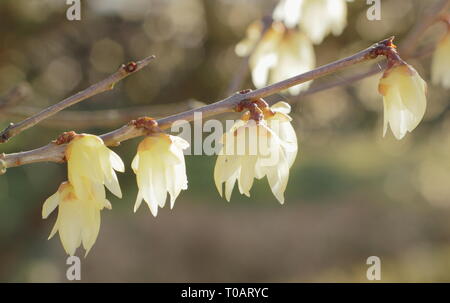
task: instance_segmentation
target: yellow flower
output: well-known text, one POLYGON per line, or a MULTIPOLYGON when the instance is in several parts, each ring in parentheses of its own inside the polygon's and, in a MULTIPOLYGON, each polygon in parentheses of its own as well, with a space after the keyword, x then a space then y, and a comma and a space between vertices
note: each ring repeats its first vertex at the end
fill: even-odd
POLYGON ((347 24, 347 5, 346 0, 305 0, 302 7, 302 16, 300 20, 300 27, 315 44, 320 44, 326 36, 330 33, 336 36, 340 35, 346 26, 347 24))
POLYGON ((347 0, 281 0, 275 9, 273 15, 274 20, 281 21, 289 28, 299 25, 302 31, 306 33, 309 38, 316 44, 320 44, 327 35, 331 33, 335 35, 340 35, 346 26, 347 22, 347 0))
POLYGON ((407 132, 413 131, 422 119, 426 109, 426 93, 427 87, 426 83, 412 66, 405 63, 401 63, 387 69, 384 73, 379 83, 379 93, 383 95, 384 111, 384 125, 383 136, 385 135, 389 124, 394 136, 399 140, 403 138, 407 132))
POLYGON ((432 78, 433 84, 442 84, 442 86, 448 89, 450 88, 450 30, 446 35, 443 40, 439 42, 433 56, 431 70, 432 74, 432 78))
POLYGON ((93 195, 92 188, 96 188, 92 184, 99 184, 104 185, 115 195, 121 199, 122 194, 118 180, 114 170, 124 172, 124 164, 118 155, 105 146, 102 139, 96 136, 87 134, 81 134, 75 136, 68 145, 65 155, 68 163, 68 178, 74 189, 77 195, 81 199, 87 199, 93 195))
MULTIPOLYGON (((249 61, 253 83, 258 88, 277 82, 308 71, 314 68, 315 64, 315 56, 312 44, 306 36, 300 31, 286 28, 282 23, 276 22, 266 31, 260 41, 262 26, 261 22, 257 22, 250 25, 247 31, 247 37, 237 44, 235 51, 240 56, 246 56, 251 53, 249 61)), ((288 88, 289 93, 296 95, 302 90, 307 89, 312 81, 288 88)))
POLYGON ((289 176, 289 170, 293 163, 297 152, 297 139, 290 123, 290 118, 287 114, 287 104, 283 102, 272 108, 274 114, 266 120, 261 121, 257 123, 252 120, 247 121, 239 120, 222 138, 222 148, 217 159, 214 171, 215 183, 220 195, 223 196, 223 183, 225 183, 225 198, 230 201, 232 191, 237 180, 240 193, 250 197, 250 190, 253 184, 254 178, 261 179, 266 175, 271 190, 280 203, 284 204, 284 192, 286 188, 289 176))
POLYGON ((105 191, 103 185, 99 184, 92 184, 93 190, 97 193, 85 199, 78 198, 72 185, 68 182, 63 182, 56 193, 51 196, 45 201, 42 211, 42 216, 45 220, 58 206, 58 216, 55 224, 50 234, 49 239, 53 237, 56 232, 59 232, 61 242, 67 254, 72 255, 82 243, 87 255, 95 242, 99 232, 100 224, 100 211, 105 207, 111 210, 111 204, 105 198, 105 191))
POLYGON ((182 138, 168 135, 163 133, 158 133, 147 137, 139 144, 137 153, 132 163, 132 167, 136 175, 139 190, 135 204, 134 211, 136 212, 144 198, 154 216, 157 216, 158 207, 164 207, 166 201, 167 191, 170 195, 170 207, 173 208, 175 200, 181 191, 187 189, 187 180, 183 149, 189 148, 189 144, 182 138))

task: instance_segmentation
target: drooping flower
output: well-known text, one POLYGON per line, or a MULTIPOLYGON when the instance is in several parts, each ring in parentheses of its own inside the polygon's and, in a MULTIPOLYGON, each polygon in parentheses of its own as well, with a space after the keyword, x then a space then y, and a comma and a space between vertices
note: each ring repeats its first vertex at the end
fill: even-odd
POLYGON ((180 137, 168 135, 163 133, 157 133, 146 137, 138 146, 138 151, 132 163, 132 168, 136 175, 139 190, 134 208, 136 212, 144 199, 150 209, 151 213, 155 216, 157 215, 158 207, 164 207, 168 192, 170 195, 170 208, 173 208, 175 200, 182 190, 187 190, 187 179, 183 149, 189 148, 189 143, 180 137))
MULTIPOLYGON (((315 64, 315 56, 312 44, 306 36, 301 32, 295 29, 289 29, 280 22, 274 22, 261 39, 262 29, 263 27, 261 22, 257 22, 250 25, 247 31, 247 37, 236 45, 236 53, 240 56, 246 56, 250 54, 249 64, 254 85, 259 88, 308 71, 314 68, 315 64)), ((289 93, 296 95, 302 90, 307 89, 311 83, 311 81, 299 85, 288 88, 289 93)))
POLYGON ((432 75, 432 82, 436 85, 441 84, 444 88, 450 89, 450 26, 449 30, 445 36, 438 44, 433 56, 431 69, 432 75))
POLYGON ((65 153, 68 165, 68 179, 74 188, 77 195, 81 199, 87 199, 93 195, 92 189, 97 187, 91 184, 99 184, 104 185, 115 195, 120 198, 122 195, 119 183, 115 171, 124 172, 124 164, 118 155, 105 146, 102 139, 95 135, 83 134, 77 134, 69 143, 65 153))
POLYGON ((100 211, 104 208, 111 209, 111 204, 105 197, 105 191, 103 185, 96 183, 91 184, 93 187, 91 192, 96 193, 84 199, 79 199, 72 185, 68 182, 63 182, 56 193, 51 196, 45 201, 42 211, 42 216, 45 220, 58 206, 58 216, 55 224, 50 234, 49 239, 53 237, 58 231, 61 242, 67 254, 72 255, 82 243, 87 255, 94 244, 98 236, 100 225, 100 211))
POLYGON ((347 24, 347 0, 281 0, 275 9, 273 15, 274 20, 281 21, 288 27, 292 28, 299 25, 302 31, 311 39, 314 44, 320 44, 327 35, 331 33, 336 36, 341 34, 347 24))
POLYGON ((413 131, 423 118, 426 108, 426 93, 427 87, 426 83, 412 66, 402 62, 387 69, 384 73, 379 83, 379 93, 383 95, 384 113, 384 125, 383 136, 385 135, 389 124, 395 137, 399 140, 403 138, 407 132, 413 131))
POLYGON ((239 120, 233 126, 222 138, 222 147, 217 159, 214 171, 215 183, 220 195, 225 197, 229 202, 235 184, 237 180, 240 193, 249 196, 255 178, 260 179, 266 176, 273 194, 282 205, 284 201, 284 194, 289 178, 289 170, 293 163, 297 152, 297 139, 290 123, 291 118, 285 113, 287 109, 284 103, 273 107, 271 116, 264 120, 256 122, 252 120, 239 120), (225 182, 225 190, 223 195, 223 186, 225 182))

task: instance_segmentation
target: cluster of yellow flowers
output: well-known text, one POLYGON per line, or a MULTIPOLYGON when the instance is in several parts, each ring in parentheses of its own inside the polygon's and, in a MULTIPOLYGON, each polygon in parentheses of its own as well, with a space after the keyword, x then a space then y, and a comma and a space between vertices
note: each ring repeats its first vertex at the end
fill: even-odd
MULTIPOLYGON (((123 197, 115 171, 124 172, 124 164, 118 155, 106 147, 102 139, 97 136, 88 134, 74 134, 70 139, 65 154, 68 165, 68 181, 63 182, 56 193, 49 197, 43 205, 42 215, 45 220, 58 206, 58 216, 49 239, 58 231, 64 250, 72 256, 82 243, 87 255, 97 238, 100 226, 100 211, 105 208, 111 209, 111 204, 106 198, 105 187, 118 197, 123 197)), ((289 176, 289 169, 293 164, 297 151, 297 138, 289 118, 290 106, 284 102, 279 102, 269 109, 265 109, 262 119, 256 121, 250 118, 249 111, 233 126, 231 130, 223 135, 223 147, 218 157, 214 173, 214 178, 220 194, 222 195, 222 183, 225 182, 226 198, 229 202, 236 179, 238 181, 240 192, 248 196, 255 177, 260 179, 266 175, 272 191, 277 199, 282 203, 289 176)), ((136 176, 137 184, 139 189, 134 208, 136 212, 144 199, 153 215, 157 215, 158 207, 164 207, 169 192, 171 209, 181 190, 187 190, 187 177, 183 150, 189 147, 189 143, 179 137, 166 134, 158 131, 150 134, 141 141, 131 166, 136 176)))
POLYGON ((450 23, 446 25, 448 26, 447 32, 443 38, 438 44, 433 56, 432 63, 432 78, 433 84, 441 84, 444 88, 450 89, 450 23))
MULTIPOLYGON (((262 32, 263 24, 259 21, 250 25, 247 31, 247 37, 236 45, 236 53, 240 56, 246 56, 250 54, 249 62, 253 84, 258 88, 271 84, 310 70, 315 67, 315 56, 312 44, 304 33, 295 29, 290 29, 284 26, 283 22, 273 22, 269 29, 263 34, 262 32)), ((307 82, 299 85, 288 88, 290 94, 297 95, 303 90, 308 88, 311 82, 307 82)))
MULTIPOLYGON (((295 160, 298 150, 298 144, 296 134, 291 124, 290 107, 286 102, 279 102, 270 107, 260 99, 242 102, 240 106, 248 111, 222 137, 222 144, 214 170, 214 178, 218 193, 229 201, 236 182, 240 193, 249 196, 255 179, 267 177, 268 183, 276 199, 282 204, 289 177, 289 171, 295 160)), ((320 43, 330 32, 336 35, 341 33, 346 24, 346 0, 281 0, 274 12, 274 21, 263 36, 261 23, 252 24, 248 30, 246 38, 235 47, 239 55, 250 55, 253 82, 258 87, 299 74, 314 67, 314 54, 312 43, 320 43)), ((65 152, 68 168, 68 180, 62 183, 56 193, 47 199, 43 205, 42 216, 46 219, 58 206, 58 217, 49 238, 58 232, 65 251, 72 256, 81 244, 88 254, 97 238, 100 226, 100 211, 105 208, 111 209, 111 204, 106 198, 105 187, 120 199, 123 195, 115 171, 124 172, 125 166, 118 155, 106 147, 102 139, 91 134, 72 134, 65 152)), ((181 191, 187 189, 188 185, 183 151, 189 147, 189 143, 179 137, 166 134, 157 129, 148 133, 139 145, 131 166, 135 174, 139 191, 134 207, 136 212, 144 199, 153 215, 157 217, 158 207, 164 207, 169 193, 171 209, 181 191)), ((401 139, 416 128, 425 114, 427 85, 414 68, 402 60, 395 51, 395 45, 386 45, 385 55, 388 60, 388 66, 379 82, 379 93, 383 96, 384 110, 384 136, 389 125, 396 139, 401 139)), ((433 82, 450 89, 450 30, 439 44, 433 56, 432 69, 433 82)), ((305 83, 288 89, 293 95, 309 85, 305 83)))
MULTIPOLYGON (((64 153, 68 164, 68 181, 62 183, 57 192, 46 200, 43 206, 42 215, 45 219, 58 206, 58 217, 49 238, 51 238, 58 230, 63 247, 68 254, 73 255, 77 247, 83 244, 87 254, 95 242, 99 232, 100 222, 100 211, 104 208, 111 209, 111 204, 106 198, 105 187, 118 197, 122 197, 120 186, 115 171, 124 172, 124 164, 118 155, 106 147, 102 139, 96 136, 87 134, 74 135, 64 153)), ((147 136, 139 145, 137 154, 132 163, 132 167, 136 175, 139 191, 135 206, 135 212, 144 198, 153 215, 156 216, 158 207, 164 207, 168 191, 171 198, 171 208, 181 190, 187 189, 187 182, 183 152, 182 150, 188 147, 188 143, 180 138, 161 133, 147 136)))
MULTIPOLYGON (((238 56, 250 56, 249 61, 253 84, 258 88, 274 83, 313 69, 316 62, 313 44, 320 44, 328 34, 340 35, 347 24, 347 0, 281 0, 273 12, 273 21, 265 31, 263 22, 257 21, 251 24, 247 30, 247 37, 237 44, 235 50, 238 56)), ((296 95, 308 88, 311 81, 288 88, 289 94, 296 95)))
MULTIPOLYGON (((272 15, 273 21, 265 28, 264 22, 256 21, 248 27, 246 37, 236 45, 235 52, 240 56, 249 56, 249 63, 253 84, 259 88, 311 70, 315 67, 315 56, 313 44, 320 44, 328 34, 340 35, 343 31, 347 24, 347 2, 353 0, 281 0, 276 7, 272 15)), ((401 139, 418 125, 425 113, 427 85, 414 68, 399 59, 397 62, 391 62, 391 66, 386 70, 379 84, 379 92, 383 96, 384 110, 384 136, 389 125, 395 137, 401 139)), ((432 65, 432 80, 434 84, 440 84, 446 88, 450 88, 450 24, 448 32, 437 46, 433 56, 432 65)), ((310 86, 311 80, 299 85, 288 88, 289 94, 296 95, 310 86)))
POLYGON ((118 155, 106 147, 101 139, 95 135, 82 134, 74 136, 67 148, 65 154, 68 165, 68 181, 62 183, 57 192, 46 200, 43 206, 42 215, 45 219, 58 206, 58 217, 49 238, 51 238, 58 230, 63 247, 68 254, 73 255, 77 247, 83 244, 87 254, 95 242, 100 229, 100 211, 105 207, 111 210, 111 204, 106 198, 104 186, 108 188, 111 192, 120 198, 122 194, 115 171, 124 172, 124 164, 118 155))
POLYGON ((240 193, 250 197, 250 190, 253 184, 254 178, 260 179, 267 175, 268 182, 273 193, 280 203, 284 204, 284 192, 286 188, 289 176, 289 170, 294 162, 298 148, 296 134, 291 124, 290 107, 286 102, 279 102, 264 112, 264 118, 260 121, 251 120, 245 114, 242 120, 237 121, 229 131, 222 138, 222 147, 217 159, 214 171, 214 179, 219 193, 223 197, 223 183, 225 183, 225 198, 229 201, 237 179, 240 193))

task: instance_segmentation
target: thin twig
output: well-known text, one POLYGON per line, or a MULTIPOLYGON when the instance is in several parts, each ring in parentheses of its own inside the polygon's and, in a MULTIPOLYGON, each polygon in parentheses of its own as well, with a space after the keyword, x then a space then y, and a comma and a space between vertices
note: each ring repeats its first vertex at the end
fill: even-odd
POLYGON ((122 65, 116 72, 105 79, 91 86, 86 89, 59 102, 20 122, 16 124, 11 124, 0 133, 0 143, 4 143, 14 136, 31 127, 37 124, 43 120, 53 115, 66 108, 91 97, 113 89, 115 84, 123 79, 147 66, 155 57, 153 55, 137 62, 131 62, 125 65, 122 65))
POLYGON ((359 81, 363 79, 379 73, 383 71, 385 67, 385 62, 374 65, 365 72, 341 78, 337 81, 329 82, 313 86, 306 90, 301 92, 296 96, 288 98, 287 102, 291 103, 299 101, 300 98, 314 94, 323 91, 336 87, 345 86, 352 83, 359 81))
MULTIPOLYGON (((391 44, 393 37, 388 39, 381 41, 366 49, 348 57, 333 62, 310 71, 287 79, 253 91, 244 91, 234 94, 229 97, 214 103, 157 120, 158 124, 161 129, 169 129, 174 122, 182 120, 191 122, 194 118, 194 113, 202 112, 202 117, 205 118, 227 112, 234 112, 239 103, 245 100, 252 100, 269 96, 296 85, 315 79, 322 77, 345 68, 356 64, 374 59, 380 55, 380 50, 391 44)), ((38 162, 63 162, 66 144, 58 145, 51 143, 34 150, 16 153, 0 155, 0 166, 3 165, 3 171, 7 168, 38 162)), ((135 127, 132 122, 122 127, 100 136, 108 146, 114 146, 118 145, 123 141, 144 135, 144 131, 135 127)))
MULTIPOLYGON (((199 107, 205 105, 203 102, 192 100, 166 104, 159 104, 144 106, 136 106, 119 109, 111 109, 87 111, 85 110, 70 110, 62 111, 57 114, 42 121, 41 125, 48 127, 77 129, 95 127, 113 127, 125 123, 138 116, 147 115, 151 115, 155 118, 159 118, 170 114, 177 110, 187 110, 199 107)), ((21 118, 30 116, 40 111, 40 108, 29 106, 18 106, 9 108, 0 114, 9 117, 21 118)))

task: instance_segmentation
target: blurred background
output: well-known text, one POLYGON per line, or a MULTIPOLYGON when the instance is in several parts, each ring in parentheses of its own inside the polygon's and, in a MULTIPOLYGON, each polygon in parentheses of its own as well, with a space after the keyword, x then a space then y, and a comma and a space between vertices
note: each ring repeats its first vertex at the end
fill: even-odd
MULTIPOLYGON (((366 282, 366 258, 377 255, 381 260, 382 282, 450 282, 450 130, 449 91, 429 83, 428 107, 425 119, 414 132, 401 141, 395 140, 390 132, 382 138, 382 100, 376 91, 379 74, 356 83, 303 97, 293 107, 293 117, 300 144, 298 157, 292 169, 284 205, 280 205, 272 195, 265 179, 254 184, 251 198, 240 196, 235 188, 230 204, 219 197, 213 182, 214 156, 186 156, 189 190, 181 193, 173 210, 161 209, 155 219, 144 205, 135 215, 132 211, 137 191, 134 175, 129 167, 140 139, 131 140, 114 149, 127 164, 127 171, 119 176, 125 198, 118 199, 108 193, 114 209, 103 211, 99 237, 86 259, 81 248, 76 252, 82 259, 82 282, 366 282)), ((123 63, 155 54, 158 58, 147 68, 117 84, 114 90, 84 101, 1 145, 0 152, 8 153, 31 149, 44 145, 64 131, 72 130, 100 134, 122 125, 134 117, 145 115, 158 117, 223 98, 242 61, 234 52, 234 45, 242 39, 249 24, 270 12, 276 0, 108 0, 82 1, 81 21, 67 21, 64 0, 1 0, 0 5, 0 97, 19 85, 25 89, 26 96, 16 104, 0 109, 0 128, 20 120, 108 76, 123 63)), ((46 241, 56 218, 56 212, 46 220, 41 219, 41 205, 66 177, 66 165, 52 163, 38 163, 8 170, 0 179, 0 282, 66 282, 66 256, 57 236, 46 241)), ((394 34, 399 42, 434 1, 404 0, 382 0, 382 20, 367 21, 365 0, 349 3, 348 25, 340 37, 329 36, 316 48, 317 66, 341 58, 394 34)), ((312 87, 363 71, 369 66, 361 65, 316 81, 312 87)), ((430 58, 409 61, 428 82, 430 78, 430 58)), ((445 27, 437 25, 429 30, 419 46, 438 40, 445 27)), ((241 88, 253 88, 249 76, 241 88)), ((287 100, 288 96, 277 95, 274 99, 287 100)))

